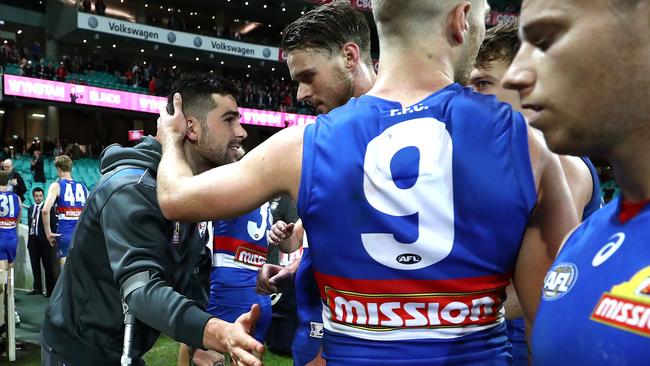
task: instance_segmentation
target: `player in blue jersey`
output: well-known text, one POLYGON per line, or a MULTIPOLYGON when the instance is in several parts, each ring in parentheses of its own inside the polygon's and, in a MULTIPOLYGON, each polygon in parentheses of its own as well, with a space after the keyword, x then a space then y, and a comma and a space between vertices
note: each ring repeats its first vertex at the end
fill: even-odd
POLYGON ((62 155, 55 158, 54 163, 57 170, 58 180, 50 185, 47 197, 42 209, 42 217, 46 235, 51 245, 56 246, 57 252, 61 267, 65 266, 65 261, 67 256, 69 247, 75 228, 87 199, 88 195, 87 189, 83 183, 78 181, 74 180, 71 173, 73 164, 72 160, 67 155, 62 155), (54 205, 58 219, 57 233, 52 233, 50 227, 50 210, 54 205))
MULTIPOLYGON (((494 95, 501 101, 511 104, 513 108, 526 116, 527 110, 522 109, 519 95, 514 91, 506 89, 501 84, 502 78, 520 47, 520 41, 518 35, 519 21, 500 23, 486 32, 486 36, 479 50, 475 66, 471 74, 470 84, 475 91, 488 95, 494 95)), ((577 213, 583 221, 602 206, 599 179, 594 166, 588 158, 582 158, 564 155, 559 157, 570 188, 577 213)), ((513 287, 509 286, 507 290, 508 298, 505 304, 508 333, 508 338, 513 347, 514 366, 529 365, 529 352, 525 329, 524 318, 513 287)))
POLYGON ((259 341, 263 343, 270 325, 272 312, 270 296, 256 293, 256 281, 258 269, 265 263, 267 254, 267 236, 272 224, 272 217, 268 201, 257 209, 249 213, 230 220, 214 221, 213 226, 213 267, 211 275, 210 297, 206 311, 219 318, 232 323, 241 315, 248 312, 253 304, 260 304, 261 315, 256 324, 254 336, 259 341))
POLYGON ((648 92, 650 88, 650 77, 647 71, 650 66, 650 2, 646 0, 615 1, 525 0, 522 7, 521 26, 522 45, 504 79, 505 86, 518 91, 524 108, 530 109, 530 124, 543 132, 549 147, 559 154, 602 156, 612 162, 623 195, 591 216, 569 236, 545 279, 542 298, 532 335, 532 351, 535 365, 647 365, 650 358, 650 248, 647 241, 650 222, 650 147, 646 139, 650 134, 648 92))
MULTIPOLYGON (((282 47, 288 56, 287 63, 292 76, 299 84, 298 98, 312 105, 321 113, 325 113, 344 104, 352 97, 358 97, 370 89, 376 77, 372 63, 370 51, 370 30, 364 15, 355 10, 348 2, 333 2, 314 9, 286 27, 283 33, 282 47)), ((298 324, 292 346, 294 364, 301 366, 313 361, 312 365, 325 362, 318 356, 321 347, 322 327, 322 307, 311 265, 309 250, 305 245, 301 258, 293 263, 285 269, 279 266, 268 264, 260 271, 258 288, 265 293, 278 292, 278 286, 283 283, 295 281, 298 324)), ((271 233, 270 240, 278 246, 290 233, 286 231, 284 222, 278 222, 274 227, 281 237, 271 233)), ((302 246, 302 223, 296 223, 298 238, 292 243, 282 247, 284 252, 291 252, 302 246)))
MULTIPOLYGON (((372 90, 323 116, 313 125, 286 129, 274 135, 237 163, 214 169, 193 177, 181 149, 184 116, 179 112, 172 117, 163 112, 158 127, 164 151, 159 174, 158 198, 164 213, 175 220, 234 215, 249 211, 282 191, 297 199, 298 210, 309 239, 310 254, 323 305, 323 356, 329 365, 509 365, 512 360, 506 338, 502 301, 511 274, 526 316, 532 318, 536 311, 544 276, 563 237, 578 221, 558 158, 548 152, 538 135, 530 134, 524 118, 509 106, 453 82, 466 83, 484 33, 485 1, 430 1, 374 1, 373 10, 381 45, 380 71, 372 90)), ((179 95, 174 96, 178 111, 182 103, 179 95)))
POLYGON ((10 173, 6 171, 0 171, 0 270, 6 270, 12 266, 16 255, 18 240, 17 229, 21 214, 21 201, 17 194, 13 193, 10 188, 10 173))

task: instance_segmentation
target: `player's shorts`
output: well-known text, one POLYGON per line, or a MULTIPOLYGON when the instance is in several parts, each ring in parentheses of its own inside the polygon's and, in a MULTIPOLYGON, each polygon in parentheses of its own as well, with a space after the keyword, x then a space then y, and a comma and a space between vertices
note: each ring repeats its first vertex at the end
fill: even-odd
MULTIPOLYGON (((233 323, 241 315, 250 311, 250 306, 246 306, 220 305, 212 304, 208 306, 207 312, 222 320, 233 323)), ((259 319, 255 327, 255 331, 253 335, 259 342, 264 343, 269 328, 271 323, 272 313, 272 306, 268 305, 260 306, 261 314, 259 319)))
POLYGON ((318 354, 322 346, 322 338, 323 332, 322 323, 318 322, 311 322, 306 324, 299 324, 297 328, 292 346, 292 354, 294 362, 294 365, 303 366, 313 360, 318 354))
POLYGON ((524 317, 506 321, 508 340, 511 343, 512 347, 511 353, 513 357, 513 366, 528 366, 529 354, 525 331, 525 322, 524 317))
POLYGON ((18 238, 15 229, 3 229, 0 232, 0 260, 6 260, 10 263, 14 262, 16 256, 17 244, 18 238))
POLYGON ((57 255, 59 258, 63 258, 67 257, 69 248, 74 231, 72 230, 65 230, 59 233, 62 235, 56 238, 57 255))

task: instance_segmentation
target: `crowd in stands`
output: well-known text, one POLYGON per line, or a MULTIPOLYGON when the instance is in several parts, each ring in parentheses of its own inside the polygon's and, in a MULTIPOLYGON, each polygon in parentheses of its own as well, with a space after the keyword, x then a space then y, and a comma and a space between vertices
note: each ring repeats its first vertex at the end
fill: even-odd
MULTIPOLYGON (((183 67, 169 67, 165 65, 156 65, 152 62, 125 64, 118 59, 105 59, 96 54, 83 58, 78 55, 64 55, 58 60, 49 60, 43 57, 43 51, 40 43, 34 42, 29 50, 27 47, 19 48, 13 41, 8 41, 0 46, 0 65, 9 73, 17 73, 21 76, 91 85, 162 96, 167 96, 172 83, 183 74, 183 67), (93 74, 98 80, 94 81, 93 74)), ((269 76, 238 77, 234 80, 240 92, 238 103, 243 107, 306 114, 315 114, 312 108, 296 99, 297 87, 293 82, 269 76)), ((203 72, 210 72, 207 67, 203 72)))

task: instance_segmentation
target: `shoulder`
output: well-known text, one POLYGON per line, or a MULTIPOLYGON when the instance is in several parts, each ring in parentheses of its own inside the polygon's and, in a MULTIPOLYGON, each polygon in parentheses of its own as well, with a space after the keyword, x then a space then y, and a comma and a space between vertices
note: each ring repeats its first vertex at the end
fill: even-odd
POLYGON ((525 123, 523 116, 514 110, 511 105, 500 101, 493 95, 484 95, 473 91, 469 88, 463 88, 454 92, 446 105, 447 113, 451 113, 455 118, 467 118, 480 123, 489 125, 492 122, 505 126, 509 126, 514 122, 520 123, 525 123))

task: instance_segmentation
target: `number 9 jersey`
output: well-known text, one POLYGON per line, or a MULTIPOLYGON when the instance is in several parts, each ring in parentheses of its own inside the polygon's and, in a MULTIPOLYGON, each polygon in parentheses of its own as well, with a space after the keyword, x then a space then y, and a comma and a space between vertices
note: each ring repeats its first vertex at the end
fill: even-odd
POLYGON ((306 127, 304 134, 302 173, 298 201, 298 212, 309 235, 310 253, 323 305, 324 336, 323 349, 328 365, 510 365, 511 359, 506 339, 502 302, 536 198, 535 184, 529 157, 527 127, 523 117, 493 97, 477 94, 457 84, 452 84, 412 106, 404 108, 399 103, 365 95, 319 118, 317 123, 306 127))

